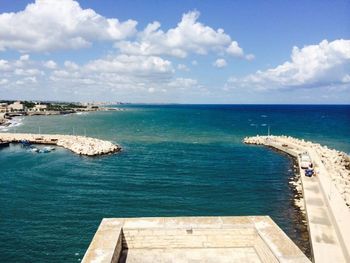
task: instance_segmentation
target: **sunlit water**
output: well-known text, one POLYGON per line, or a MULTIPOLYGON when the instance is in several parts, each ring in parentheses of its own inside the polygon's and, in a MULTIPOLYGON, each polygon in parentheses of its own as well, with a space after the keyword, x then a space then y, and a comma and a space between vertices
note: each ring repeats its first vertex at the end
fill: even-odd
POLYGON ((60 148, 48 154, 31 153, 16 145, 0 150, 0 262, 78 262, 83 256, 102 218, 107 217, 171 216, 194 215, 270 215, 295 242, 302 246, 305 238, 296 209, 293 205, 293 192, 288 183, 293 174, 292 160, 288 157, 262 147, 244 145, 241 140, 246 136, 266 133, 270 125, 272 134, 284 134, 312 140, 350 153, 350 106, 224 106, 145 106, 127 106, 125 111, 89 113, 85 115, 45 116, 24 118, 21 125, 9 128, 9 132, 20 132, 74 134, 86 135, 114 141, 123 147, 122 153, 100 157, 82 157, 60 148))

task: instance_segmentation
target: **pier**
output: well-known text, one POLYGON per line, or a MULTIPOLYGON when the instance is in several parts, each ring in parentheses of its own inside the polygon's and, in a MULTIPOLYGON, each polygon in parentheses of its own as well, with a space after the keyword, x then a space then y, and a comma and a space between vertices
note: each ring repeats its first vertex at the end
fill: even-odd
POLYGON ((38 134, 16 133, 0 133, 0 141, 11 143, 17 143, 23 141, 27 141, 32 144, 37 144, 54 145, 62 147, 67 149, 77 154, 81 155, 92 156, 103 155, 112 153, 117 152, 121 150, 120 146, 116 145, 111 142, 89 137, 81 136, 67 135, 45 134, 38 134))
POLYGON ((350 189, 349 156, 341 152, 329 149, 318 144, 285 136, 257 136, 255 137, 244 138, 244 142, 248 144, 262 145, 273 148, 286 153, 295 158, 298 162, 305 209, 314 262, 350 262, 350 212, 349 208, 350 198, 350 189), (306 152, 310 156, 317 176, 309 177, 305 176, 300 164, 300 154, 306 152))

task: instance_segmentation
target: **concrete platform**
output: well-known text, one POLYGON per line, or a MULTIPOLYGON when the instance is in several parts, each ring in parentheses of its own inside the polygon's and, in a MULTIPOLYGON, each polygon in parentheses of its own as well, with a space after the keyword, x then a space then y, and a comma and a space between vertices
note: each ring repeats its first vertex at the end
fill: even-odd
POLYGON ((84 257, 82 262, 86 263, 147 262, 231 262, 310 262, 300 250, 276 224, 267 216, 250 216, 246 217, 188 217, 142 218, 119 218, 103 219, 84 257))

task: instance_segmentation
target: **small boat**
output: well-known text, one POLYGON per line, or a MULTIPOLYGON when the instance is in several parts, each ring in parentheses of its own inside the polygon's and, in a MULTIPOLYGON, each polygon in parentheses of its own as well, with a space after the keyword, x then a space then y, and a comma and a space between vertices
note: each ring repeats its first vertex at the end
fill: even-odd
POLYGON ((29 150, 32 152, 38 153, 39 151, 39 149, 35 147, 34 147, 29 150))
POLYGON ((44 147, 40 152, 44 153, 48 153, 56 149, 53 147, 47 146, 49 147, 44 147))
POLYGON ((30 147, 31 145, 29 141, 27 140, 20 140, 19 142, 21 143, 22 147, 30 147))

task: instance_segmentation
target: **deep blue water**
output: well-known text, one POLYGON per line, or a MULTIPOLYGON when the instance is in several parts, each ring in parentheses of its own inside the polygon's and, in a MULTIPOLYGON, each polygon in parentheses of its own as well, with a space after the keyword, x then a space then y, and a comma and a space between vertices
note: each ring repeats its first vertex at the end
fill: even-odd
POLYGON ((296 243, 302 246, 303 235, 296 210, 292 205, 293 193, 287 181, 293 176, 292 160, 288 157, 262 147, 244 145, 241 140, 246 136, 266 133, 269 125, 273 134, 284 134, 315 141, 346 152, 350 154, 350 106, 214 105, 128 105, 125 111, 91 113, 83 115, 28 117, 23 120, 23 125, 9 129, 13 132, 39 132, 44 133, 85 134, 119 143, 124 148, 121 153, 96 158, 82 157, 60 148, 50 154, 37 154, 31 153, 16 145, 0 150, 0 262, 79 262, 87 248, 102 218, 108 217, 172 216, 189 215, 270 215, 296 243))

